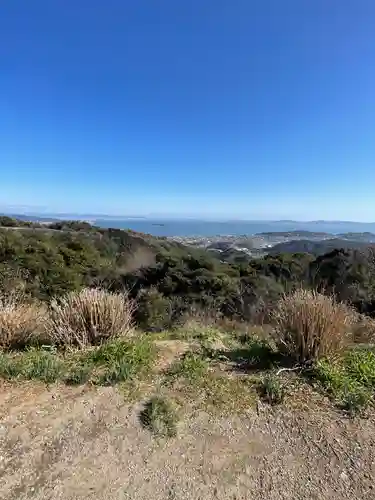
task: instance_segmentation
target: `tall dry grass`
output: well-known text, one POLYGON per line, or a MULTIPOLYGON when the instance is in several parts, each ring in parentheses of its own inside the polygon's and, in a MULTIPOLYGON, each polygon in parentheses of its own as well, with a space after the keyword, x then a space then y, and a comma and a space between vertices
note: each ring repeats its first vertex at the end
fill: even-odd
POLYGON ((0 348, 7 349, 22 347, 44 337, 48 320, 48 310, 43 304, 27 302, 26 298, 22 292, 14 291, 0 297, 0 348))
POLYGON ((357 318, 357 322, 353 326, 353 339, 355 343, 371 344, 375 344, 375 319, 362 314, 358 314, 357 318))
POLYGON ((299 363, 314 361, 322 357, 331 355, 340 351, 348 342, 350 337, 349 333, 352 326, 356 321, 356 315, 354 311, 343 303, 338 302, 331 296, 324 295, 315 291, 300 289, 291 294, 283 296, 272 313, 272 319, 275 327, 274 332, 276 342, 280 351, 299 363))
POLYGON ((101 343, 110 339, 127 336, 132 330, 132 320, 134 309, 134 302, 125 294, 112 293, 102 289, 90 289, 86 288, 78 292, 71 292, 59 299, 54 299, 51 303, 51 312, 50 331, 53 340, 59 344, 67 346, 76 346, 80 348, 101 343))

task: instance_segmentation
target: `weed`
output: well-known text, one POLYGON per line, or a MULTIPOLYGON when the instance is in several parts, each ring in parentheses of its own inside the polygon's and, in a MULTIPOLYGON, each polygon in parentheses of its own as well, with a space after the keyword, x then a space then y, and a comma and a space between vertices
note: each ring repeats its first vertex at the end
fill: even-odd
POLYGON ((63 364, 56 354, 40 349, 32 348, 27 351, 19 357, 18 364, 22 378, 29 379, 37 379, 47 383, 52 383, 59 379, 63 371, 63 364))
POLYGON ((65 383, 69 385, 81 385, 86 383, 89 381, 92 369, 91 365, 78 365, 72 367, 65 378, 65 383))
POLYGON ((100 385, 107 385, 132 379, 138 375, 147 371, 150 367, 155 355, 153 345, 146 337, 137 341, 127 342, 121 340, 117 340, 110 343, 104 344, 92 352, 90 356, 92 363, 96 366, 101 367, 101 373, 97 380, 100 385))
POLYGON ((7 379, 17 378, 24 379, 37 379, 47 383, 51 383, 56 381, 61 376, 63 368, 63 364, 59 358, 55 354, 36 348, 31 348, 28 350, 14 355, 2 353, 0 356, 0 377, 7 379))
POLYGON ((359 386, 355 386, 346 391, 345 391, 342 398, 342 403, 341 405, 345 411, 346 410, 351 417, 361 413, 369 405, 371 398, 371 392, 366 388, 359 386))
POLYGON ((186 352, 182 359, 173 364, 168 373, 169 376, 177 378, 183 378, 191 382, 197 381, 201 378, 207 373, 208 367, 208 362, 202 356, 197 353, 191 352, 186 352))
POLYGON ((247 379, 235 376, 231 377, 226 374, 208 373, 202 380, 198 387, 193 388, 197 393, 194 397, 195 401, 207 411, 219 411, 227 414, 240 413, 247 410, 254 405, 254 392, 252 388, 252 382, 247 379), (199 403, 199 396, 201 400, 199 403))
POLYGON ((315 378, 320 382, 322 386, 340 406, 353 415, 368 406, 371 400, 371 393, 375 386, 375 354, 372 350, 362 348, 350 350, 341 357, 335 360, 331 360, 325 359, 318 362, 315 367, 314 372, 315 378))
POLYGON ((0 377, 8 380, 19 377, 21 373, 21 368, 14 358, 4 353, 0 353, 0 377))
POLYGON ((285 387, 279 379, 275 374, 271 374, 264 377, 264 378, 260 386, 260 392, 263 399, 270 404, 273 405, 281 404, 283 402, 285 395, 285 387))
POLYGON ((226 356, 233 361, 241 365, 246 369, 267 369, 272 367, 277 360, 277 354, 266 340, 262 340, 254 338, 249 338, 246 343, 243 343, 241 347, 228 352, 226 356))
POLYGON ((375 352, 369 349, 354 349, 347 352, 344 359, 345 369, 349 376, 360 384, 366 387, 375 387, 375 352))
POLYGON ((174 437, 177 433, 178 416, 174 407, 171 402, 159 396, 153 396, 146 404, 140 414, 140 421, 143 426, 151 431, 154 435, 159 436, 174 437))

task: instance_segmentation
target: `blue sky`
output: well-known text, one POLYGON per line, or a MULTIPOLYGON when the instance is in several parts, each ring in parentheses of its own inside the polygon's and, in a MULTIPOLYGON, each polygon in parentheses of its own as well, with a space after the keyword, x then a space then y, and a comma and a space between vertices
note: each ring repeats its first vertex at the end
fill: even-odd
POLYGON ((48 211, 120 214, 165 214, 223 218, 238 217, 253 219, 318 219, 375 220, 375 2, 371 0, 159 0, 52 0, 4 0, 1 5, 0 26, 0 145, 1 192, 0 207, 31 208, 48 211))

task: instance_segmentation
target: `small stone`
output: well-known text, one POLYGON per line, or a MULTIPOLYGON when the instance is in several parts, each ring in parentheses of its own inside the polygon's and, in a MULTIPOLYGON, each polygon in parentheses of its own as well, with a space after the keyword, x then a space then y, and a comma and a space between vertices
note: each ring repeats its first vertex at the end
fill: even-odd
POLYGON ((341 471, 340 478, 341 480, 345 481, 349 481, 349 477, 347 473, 344 470, 342 473, 341 471))

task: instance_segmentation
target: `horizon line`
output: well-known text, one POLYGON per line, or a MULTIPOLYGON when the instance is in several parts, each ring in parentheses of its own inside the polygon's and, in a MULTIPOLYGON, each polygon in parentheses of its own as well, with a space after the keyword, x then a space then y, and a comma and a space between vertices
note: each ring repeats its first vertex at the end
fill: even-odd
POLYGON ((365 221, 343 220, 337 219, 333 220, 325 219, 311 219, 307 220, 289 219, 254 219, 238 217, 223 218, 221 217, 207 217, 203 215, 201 217, 185 215, 159 214, 137 215, 121 215, 97 213, 63 212, 44 211, 40 212, 36 210, 24 210, 17 212, 17 210, 5 209, 0 210, 1 215, 17 217, 18 216, 28 216, 46 218, 56 218, 67 219, 72 216, 77 220, 87 219, 100 220, 129 220, 133 219, 148 220, 170 220, 187 221, 185 220, 204 222, 220 222, 224 223, 229 222, 269 223, 286 223, 309 224, 353 224, 370 225, 375 224, 375 221, 365 221))

